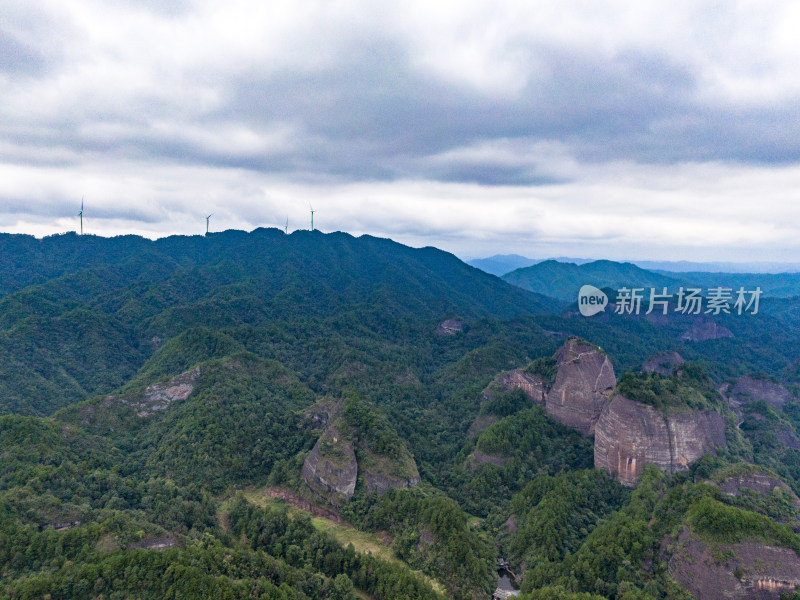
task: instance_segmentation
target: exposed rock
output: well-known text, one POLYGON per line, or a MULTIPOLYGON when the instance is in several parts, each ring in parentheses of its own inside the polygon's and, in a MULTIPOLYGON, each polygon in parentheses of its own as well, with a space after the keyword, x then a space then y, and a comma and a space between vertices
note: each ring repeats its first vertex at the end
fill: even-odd
POLYGON ((394 380, 396 384, 403 385, 409 385, 415 387, 422 385, 419 379, 410 369, 407 369, 405 373, 401 375, 397 375, 394 380))
POLYGON ((730 338, 734 337, 733 333, 728 329, 717 324, 712 319, 702 316, 695 320, 691 327, 680 337, 683 340, 694 342, 724 338, 730 338))
POLYGON ((305 460, 302 469, 302 475, 305 481, 314 492, 335 504, 339 501, 340 497, 347 499, 351 498, 354 492, 358 473, 358 466, 352 443, 348 440, 342 439, 335 427, 329 427, 323 434, 305 460))
POLYGON ((613 473, 622 484, 631 487, 635 486, 645 464, 653 464, 660 469, 670 472, 686 469, 706 452, 725 445, 725 419, 715 411, 689 411, 672 413, 665 417, 651 406, 629 400, 617 394, 601 416, 595 429, 594 461, 595 467, 613 473))
POLYGON ((502 467, 507 463, 509 459, 501 456, 489 455, 482 452, 476 449, 470 456, 469 461, 474 465, 478 465, 491 464, 502 467))
POLYGON ((109 395, 103 398, 99 405, 87 404, 82 408, 80 416, 82 425, 87 426, 99 418, 99 413, 115 412, 120 405, 127 407, 139 418, 145 418, 156 412, 164 410, 174 402, 188 398, 194 390, 200 375, 200 368, 196 367, 195 369, 185 372, 166 381, 150 385, 143 392, 120 395, 109 395))
POLYGON ((420 477, 415 461, 403 444, 399 451, 390 456, 379 455, 372 451, 367 444, 362 442, 356 449, 359 462, 359 475, 367 492, 374 491, 381 495, 392 489, 401 489, 413 487, 420 483, 420 477))
POLYGON ((575 428, 585 435, 593 435, 596 424, 616 384, 616 379, 613 367, 608 357, 595 346, 575 338, 569 338, 556 354, 557 372, 552 388, 547 394, 545 405, 547 413, 555 420, 565 425, 575 428))
POLYGON ((728 393, 728 397, 731 402, 740 405, 760 400, 763 400, 778 408, 782 407, 785 403, 792 398, 787 388, 781 384, 748 376, 742 376, 728 393))
POLYGON ((800 440, 792 430, 788 428, 785 428, 778 431, 776 435, 778 440, 782 443, 791 448, 800 450, 800 440))
POLYGON ((795 507, 800 508, 800 500, 787 484, 776 477, 771 476, 765 473, 754 472, 749 474, 733 477, 729 477, 719 484, 720 489, 726 494, 735 497, 739 495, 742 489, 748 489, 763 495, 768 495, 772 493, 775 488, 779 488, 788 495, 795 507))
POLYGON ((325 429, 333 419, 338 410, 341 403, 336 403, 325 400, 315 404, 304 411, 304 415, 303 427, 313 429, 325 429))
POLYGON ((470 437, 476 436, 493 424, 499 422, 500 418, 494 415, 481 415, 473 422, 466 434, 470 437))
POLYGON ((539 376, 528 373, 521 369, 514 370, 502 373, 495 378, 483 392, 483 398, 489 400, 498 391, 511 391, 515 389, 522 389, 525 394, 533 401, 539 403, 544 403, 546 391, 544 382, 539 376))
POLYGON ((439 324, 436 329, 435 332, 440 335, 454 335, 463 331, 464 324, 464 320, 460 318, 452 318, 444 321, 439 324))
POLYGON ((39 529, 42 530, 49 528, 53 528, 57 531, 64 531, 80 525, 81 525, 81 520, 75 520, 73 521, 65 521, 44 523, 39 526, 39 529))
POLYGON ((514 515, 510 515, 504 524, 504 528, 511 533, 515 533, 519 527, 516 519, 514 515))
MULTIPOLYGON (((387 455, 377 453, 369 445, 369 436, 359 432, 359 427, 350 425, 341 413, 343 402, 324 401, 316 404, 305 412, 306 422, 316 425, 325 424, 326 429, 304 462, 302 472, 304 480, 315 493, 335 505, 353 496, 357 481, 361 480, 366 491, 382 494, 389 490, 412 487, 421 483, 416 463, 403 442, 398 437, 392 452, 387 455)), ((374 416, 379 419, 383 418, 378 413, 374 416)))
POLYGON ((186 399, 193 391, 200 374, 200 368, 198 367, 190 371, 177 376, 165 382, 151 385, 144 390, 142 401, 138 407, 137 416, 142 417, 147 416, 157 411, 166 409, 172 402, 186 399))
POLYGON ((361 474, 363 479, 366 492, 374 491, 379 494, 383 494, 392 489, 403 489, 413 487, 420 484, 420 480, 416 465, 413 465, 413 472, 405 475, 395 475, 371 468, 367 468, 363 469, 361 474))
POLYGON ((752 541, 710 547, 685 528, 681 533, 669 563, 669 574, 675 581, 699 600, 737 599, 778 600, 782 594, 791 594, 800 582, 800 559, 793 550, 752 541))
MULTIPOLYGON (((711 482, 719 486, 722 492, 729 496, 738 497, 746 490, 762 496, 765 501, 778 500, 781 504, 790 503, 794 509, 793 514, 786 512, 782 518, 772 517, 781 522, 787 524, 796 529, 800 526, 800 499, 789 486, 777 477, 767 473, 756 471, 729 476, 719 483, 711 482)), ((756 508, 757 511, 770 516, 769 514, 756 508)))
POLYGON ((653 373, 658 373, 662 375, 667 376, 671 374, 674 367, 682 364, 686 361, 676 352, 665 352, 651 358, 644 363, 641 371, 653 373))
POLYGON ((176 546, 177 543, 175 539, 170 536, 163 536, 165 537, 156 538, 148 537, 141 541, 133 543, 128 546, 128 549, 145 549, 162 550, 176 546))

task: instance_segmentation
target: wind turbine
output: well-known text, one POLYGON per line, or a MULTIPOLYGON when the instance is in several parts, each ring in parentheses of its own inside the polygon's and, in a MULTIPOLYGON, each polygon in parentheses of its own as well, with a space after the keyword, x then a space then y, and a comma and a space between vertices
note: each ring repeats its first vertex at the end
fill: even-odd
POLYGON ((210 214, 206 217, 206 222, 207 228, 206 235, 208 235, 209 231, 209 222, 210 218, 214 215, 212 214, 214 213, 210 214))
POLYGON ((312 204, 309 204, 311 215, 311 231, 315 230, 314 229, 314 225, 313 223, 314 213, 315 211, 311 205, 312 204))
POLYGON ((288 214, 287 216, 285 226, 285 234, 288 234, 288 214))
POLYGON ((81 236, 83 235, 82 216, 83 216, 84 204, 84 198, 82 195, 81 211, 77 214, 80 218, 80 232, 81 236))

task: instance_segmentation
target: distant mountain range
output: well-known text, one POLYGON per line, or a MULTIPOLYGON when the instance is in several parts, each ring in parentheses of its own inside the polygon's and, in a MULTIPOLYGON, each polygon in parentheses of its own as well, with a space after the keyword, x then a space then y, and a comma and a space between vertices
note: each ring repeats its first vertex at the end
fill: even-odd
POLYGON ((680 272, 661 270, 648 270, 634 264, 602 260, 579 264, 547 260, 528 267, 520 268, 503 275, 501 279, 527 290, 562 300, 573 301, 582 285, 590 284, 600 288, 618 289, 622 287, 665 288, 674 293, 679 287, 693 287, 705 290, 721 286, 731 288, 734 292, 743 286, 746 290, 762 289, 762 296, 788 298, 800 295, 800 273, 786 273, 776 274, 768 273, 680 272))
MULTIPOLYGON (((775 274, 796 273, 800 272, 800 263, 766 262, 747 262, 743 263, 729 262, 657 261, 635 260, 629 262, 643 269, 673 273, 720 273, 775 274)), ((529 258, 516 254, 508 254, 468 260, 468 264, 491 274, 502 276, 514 270, 552 260, 562 263, 570 263, 578 265, 595 262, 595 259, 567 257, 554 257, 546 259, 537 259, 529 258)))

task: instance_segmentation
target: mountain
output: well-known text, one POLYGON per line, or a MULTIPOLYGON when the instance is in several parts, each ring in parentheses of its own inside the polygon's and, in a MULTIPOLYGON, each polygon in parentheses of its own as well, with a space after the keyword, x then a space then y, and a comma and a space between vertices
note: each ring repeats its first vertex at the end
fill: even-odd
POLYGON ((538 266, 545 291, 561 290, 564 300, 526 291, 433 248, 415 249, 368 236, 261 230, 153 240, 138 238, 0 236, 2 287, 0 294, 0 576, 0 598, 115 598, 428 599, 481 600, 491 597, 501 571, 522 587, 522 599, 663 600, 716 597, 778 598, 800 581, 800 311, 794 298, 764 297, 757 315, 580 315, 568 287, 587 273, 610 284, 669 285, 670 276, 607 260, 581 266, 545 262, 538 266))
POLYGON ((549 260, 531 266, 517 269, 502 276, 504 280, 525 289, 565 301, 574 301, 581 286, 588 283, 601 289, 608 288, 615 290, 622 287, 655 288, 660 290, 666 286, 673 294, 680 287, 706 290, 719 287, 728 287, 735 293, 741 286, 746 290, 761 289, 763 297, 791 298, 800 295, 800 273, 766 273, 647 270, 636 264, 602 260, 579 264, 549 260))
POLYGON ((389 337, 406 335, 405 330, 456 315, 463 319, 502 318, 547 312, 554 306, 553 301, 503 284, 447 253, 431 248, 415 249, 377 238, 299 231, 288 236, 275 229, 248 233, 231 231, 202 237, 173 237, 152 241, 130 236, 110 239, 67 235, 36 240, 25 236, 0 236, 0 245, 13 257, 0 268, 9 277, 5 295, 0 298, 0 404, 0 413, 46 414, 75 400, 112 391, 134 375, 158 346, 189 327, 226 328, 258 328, 270 323, 281 328, 321 326, 358 331, 365 328, 389 337))
POLYGON ((760 288, 764 296, 768 296, 784 298, 790 298, 800 296, 800 273, 757 273, 735 272, 701 272, 695 271, 683 272, 655 271, 663 275, 683 281, 685 285, 689 285, 706 289, 721 286, 736 290, 742 287, 748 290, 760 288))
POLYGON ((679 285, 680 281, 669 276, 644 270, 631 263, 619 263, 605 260, 595 261, 579 265, 548 260, 529 267, 518 269, 503 276, 504 280, 527 290, 532 291, 565 301, 576 301, 579 289, 587 283, 599 288, 608 288, 617 289, 622 287, 673 288, 679 285))
POLYGON ((795 273, 800 271, 800 263, 794 262, 704 262, 682 261, 661 261, 631 260, 634 264, 648 270, 673 272, 678 273, 694 272, 713 273, 735 273, 766 274, 795 273))
POLYGON ((501 276, 513 270, 535 264, 540 261, 528 258, 515 254, 509 255, 495 255, 490 257, 468 260, 467 264, 494 275, 501 276))
POLYGON ((540 263, 546 260, 554 260, 560 262, 568 262, 576 264, 582 264, 587 262, 591 262, 591 259, 586 259, 562 257, 558 257, 550 259, 533 259, 514 254, 508 255, 496 255, 485 258, 472 259, 465 262, 470 265, 480 269, 491 274, 502 276, 514 270, 526 267, 540 263))
MULTIPOLYGON (((792 274, 800 272, 800 263, 792 262, 704 262, 682 261, 660 261, 631 259, 627 261, 645 270, 663 272, 668 275, 675 273, 715 273, 736 274, 792 274)), ((579 265, 595 261, 593 259, 585 259, 565 257, 554 257, 550 259, 536 259, 528 258, 515 254, 509 254, 473 259, 466 261, 470 265, 495 275, 502 276, 514 270, 534 265, 548 260, 579 265)))

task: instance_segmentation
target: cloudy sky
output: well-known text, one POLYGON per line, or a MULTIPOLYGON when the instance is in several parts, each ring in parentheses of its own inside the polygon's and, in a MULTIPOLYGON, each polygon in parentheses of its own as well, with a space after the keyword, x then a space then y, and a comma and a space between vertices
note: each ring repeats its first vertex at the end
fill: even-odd
POLYGON ((558 256, 658 259, 799 261, 800 247, 800 2, 672 0, 668 2, 556 1, 460 2, 305 1, 282 2, 179 0, 0 0, 0 231, 46 234, 77 229, 81 197, 86 196, 85 231, 102 235, 203 233, 207 213, 213 230, 270 226, 308 228, 310 203, 319 229, 386 236, 413 245, 436 245, 466 258, 514 252, 534 257, 558 256))

